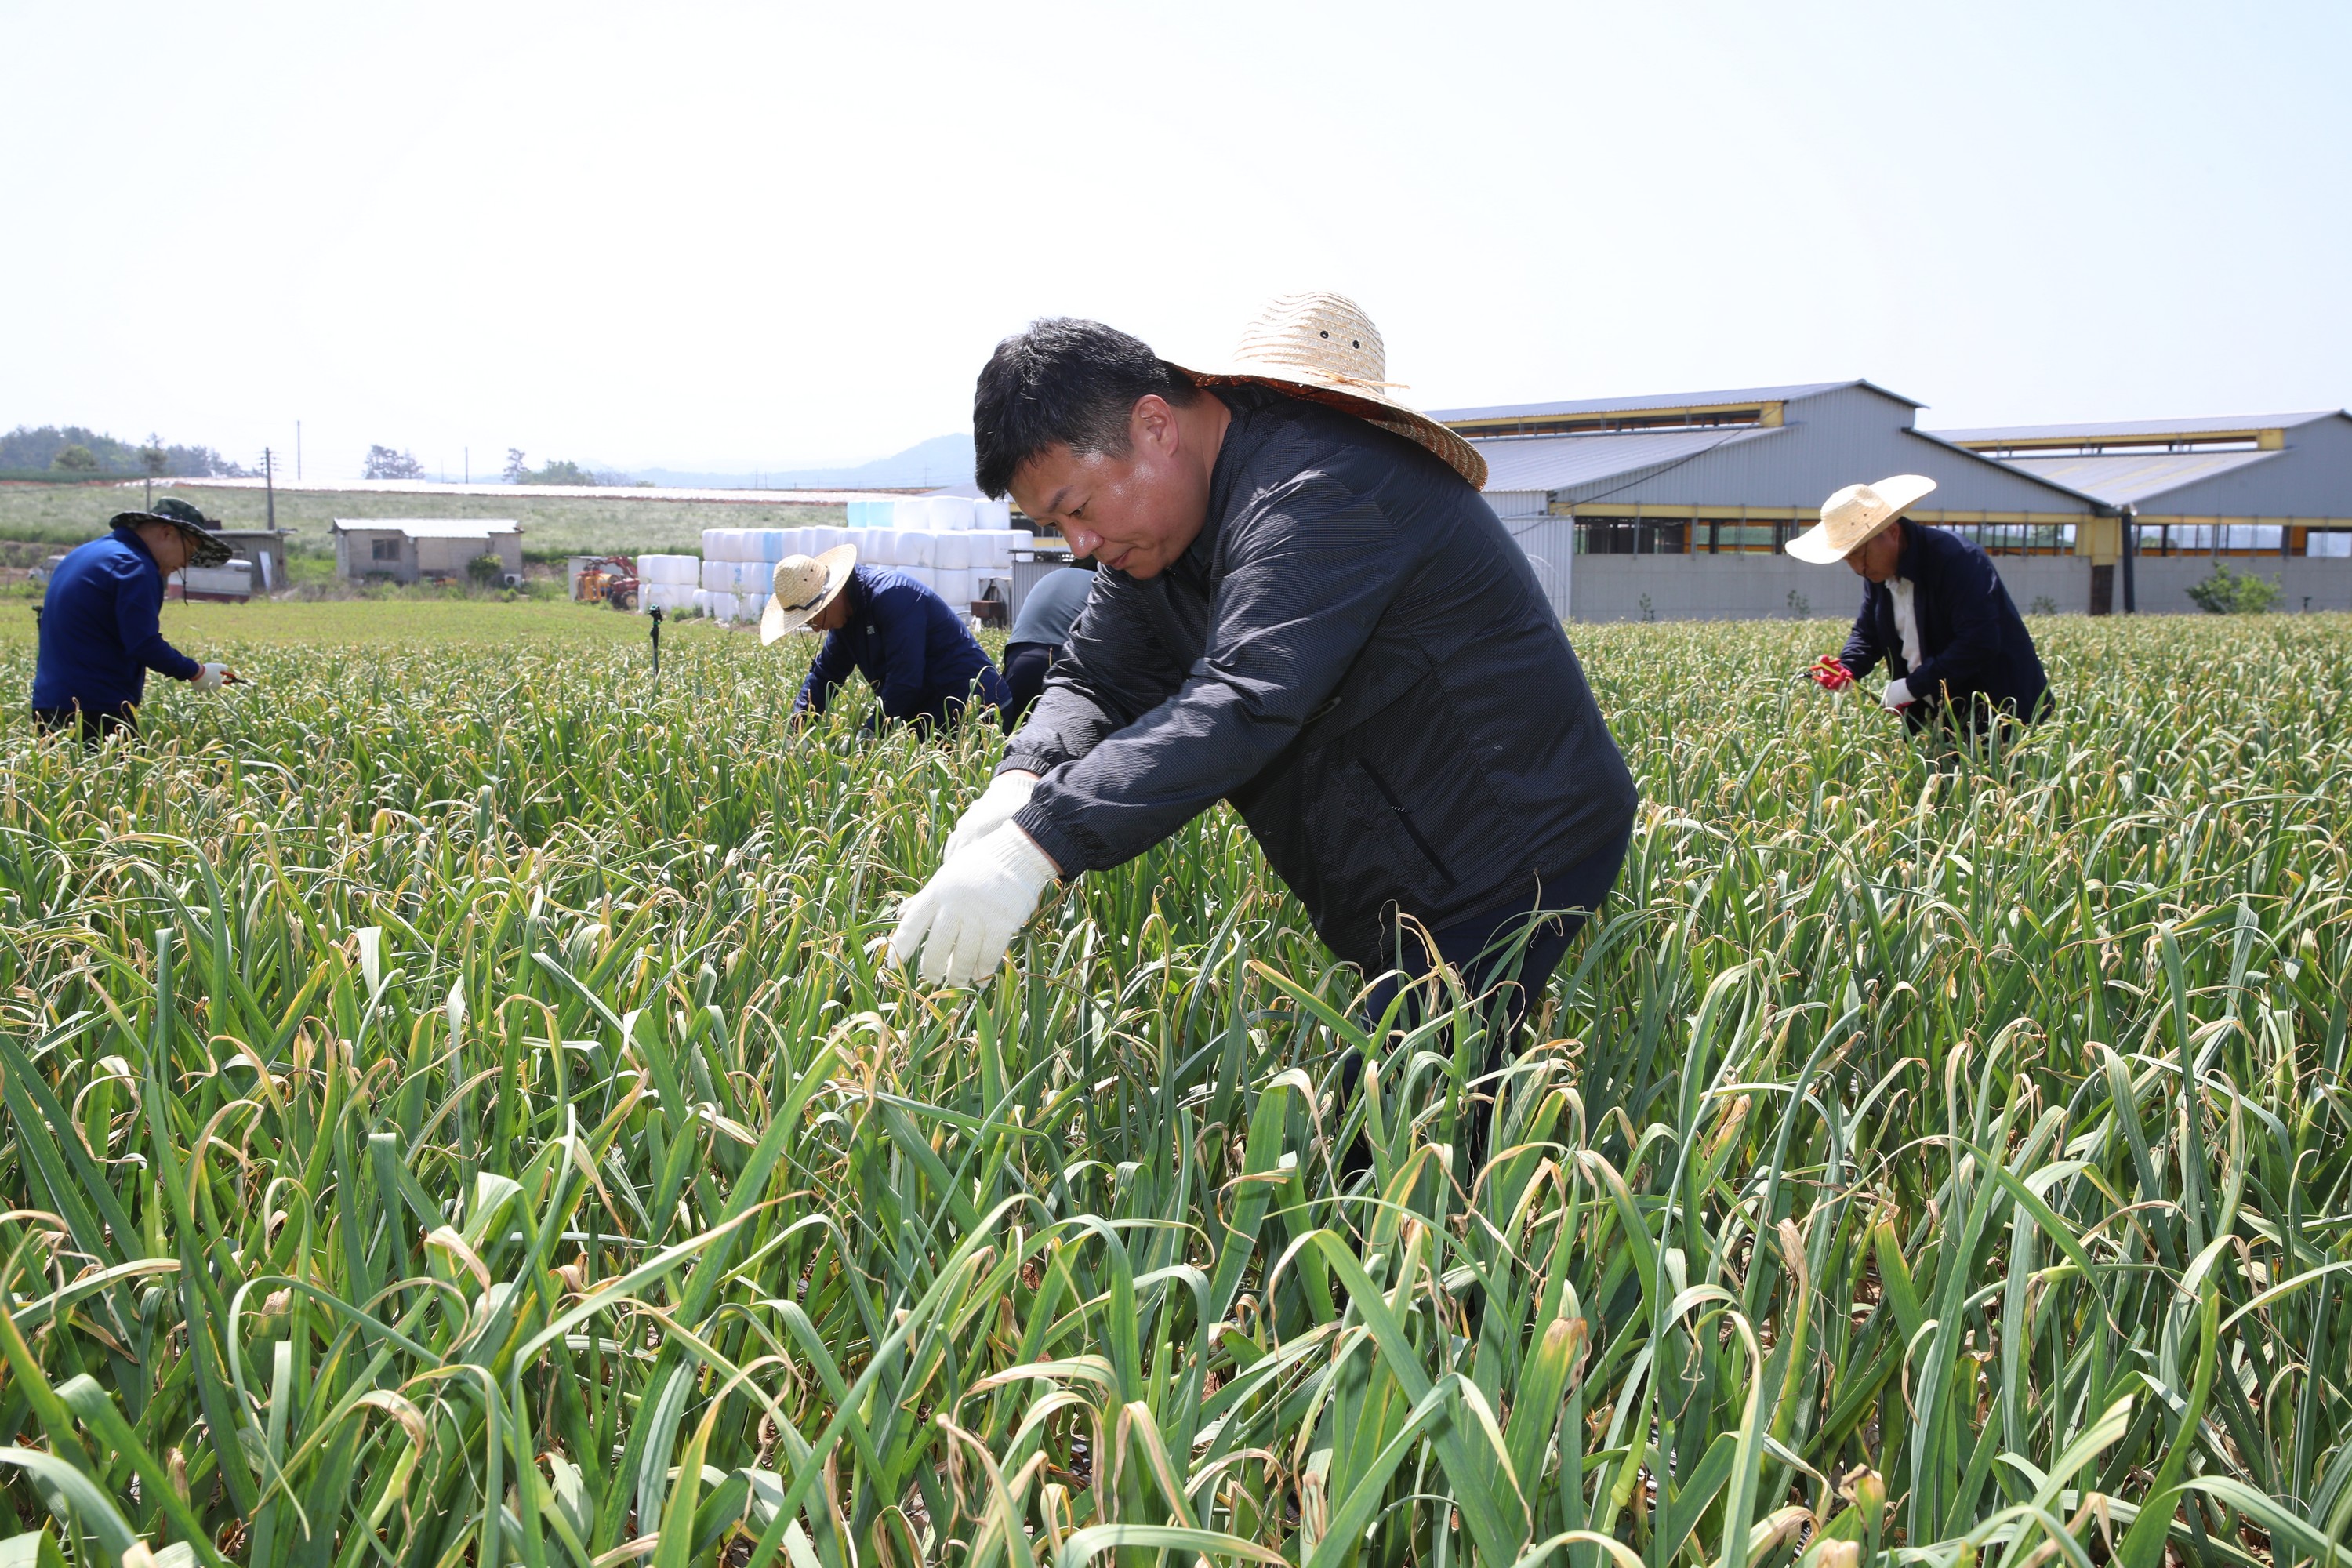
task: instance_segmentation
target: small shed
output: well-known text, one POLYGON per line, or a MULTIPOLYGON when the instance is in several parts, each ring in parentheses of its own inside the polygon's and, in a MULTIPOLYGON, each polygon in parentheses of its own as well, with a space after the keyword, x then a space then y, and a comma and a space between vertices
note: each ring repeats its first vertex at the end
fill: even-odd
POLYGON ((353 581, 384 577, 400 584, 464 579, 472 561, 488 553, 499 557, 501 577, 521 578, 522 563, 520 524, 514 520, 468 520, 337 519, 333 521, 338 574, 353 581))

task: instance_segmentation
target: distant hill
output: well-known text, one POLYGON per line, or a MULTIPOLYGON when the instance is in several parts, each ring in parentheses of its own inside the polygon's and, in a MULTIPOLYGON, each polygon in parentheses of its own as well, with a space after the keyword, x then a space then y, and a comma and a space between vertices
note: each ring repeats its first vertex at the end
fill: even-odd
POLYGON ((850 489, 925 489, 970 484, 975 463, 972 438, 965 433, 936 437, 892 456, 849 467, 797 468, 721 473, 648 468, 631 468, 631 476, 664 486, 740 488, 758 484, 764 488, 850 489))

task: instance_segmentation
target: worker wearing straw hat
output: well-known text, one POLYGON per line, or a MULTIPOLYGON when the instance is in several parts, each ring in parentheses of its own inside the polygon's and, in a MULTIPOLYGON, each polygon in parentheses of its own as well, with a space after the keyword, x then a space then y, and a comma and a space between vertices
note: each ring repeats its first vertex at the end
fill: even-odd
POLYGON ((109 534, 70 551, 49 578, 38 614, 38 652, 31 698, 32 717, 42 732, 75 730, 91 746, 116 731, 134 735, 149 669, 210 692, 238 679, 226 664, 200 662, 178 651, 162 635, 160 620, 166 580, 185 566, 217 567, 230 559, 229 548, 215 534, 217 524, 184 500, 167 496, 148 511, 116 514, 109 534))
POLYGON ((1788 554, 1813 564, 1844 563, 1864 581, 1862 604, 1843 651, 1817 661, 1810 673, 1825 689, 1843 689, 1885 660, 1892 674, 1879 700, 1916 731, 1941 721, 1975 735, 1995 719, 2030 721, 2040 715, 2048 682, 2030 634, 1990 559, 1978 544, 1951 531, 1917 524, 1903 514, 1937 488, 1934 479, 1900 474, 1874 484, 1849 484, 1824 502, 1818 524, 1787 542, 1788 554))
POLYGON ((1221 800, 1233 804, 1334 952, 1376 975, 1395 966, 1417 976, 1439 955, 1514 1006, 1504 1040, 1619 870, 1637 804, 1633 781, 1528 559, 1479 495, 1486 463, 1466 441, 1393 398, 1380 333, 1352 300, 1318 293, 1276 300, 1246 333, 1235 360, 1210 370, 1179 368, 1130 336, 1090 321, 1042 321, 1000 344, 979 378, 974 411, 978 483, 1055 528, 1101 570, 1041 699, 1010 742, 993 784, 958 823, 939 871, 901 911, 893 949, 931 982, 970 983, 993 968, 1050 882, 1128 861, 1221 800))
POLYGON ((763 645, 772 645, 792 631, 805 629, 826 634, 794 702, 794 714, 824 713, 835 691, 853 671, 863 674, 877 695, 881 718, 928 726, 954 724, 975 700, 1003 713, 1011 697, 995 668, 956 612, 931 587, 891 568, 857 564, 856 545, 844 544, 814 556, 789 555, 775 566, 760 630, 763 645))

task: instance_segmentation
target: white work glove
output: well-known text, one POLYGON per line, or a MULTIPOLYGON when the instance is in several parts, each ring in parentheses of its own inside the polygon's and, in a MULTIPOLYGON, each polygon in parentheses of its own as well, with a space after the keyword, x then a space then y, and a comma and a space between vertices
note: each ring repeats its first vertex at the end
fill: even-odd
POLYGON ((890 941, 891 954, 904 966, 921 952, 920 977, 927 984, 965 986, 994 970, 1013 937, 1034 911, 1042 892, 1058 875, 1055 864, 1020 827, 1008 823, 948 859, 928 883, 904 905, 890 941))
POLYGON ((199 673, 192 679, 192 684, 198 692, 211 693, 217 690, 232 678, 233 672, 224 663, 209 662, 202 665, 199 673))
POLYGON ((965 810, 943 848, 942 864, 955 857, 960 851, 978 842, 1011 818, 1027 804, 1038 782, 1036 774, 1013 770, 996 776, 980 798, 965 810))
POLYGON ((1891 711, 1898 711, 1912 703, 1915 699, 1908 687, 1906 678, 1898 678, 1888 682, 1879 698, 1883 707, 1891 711))

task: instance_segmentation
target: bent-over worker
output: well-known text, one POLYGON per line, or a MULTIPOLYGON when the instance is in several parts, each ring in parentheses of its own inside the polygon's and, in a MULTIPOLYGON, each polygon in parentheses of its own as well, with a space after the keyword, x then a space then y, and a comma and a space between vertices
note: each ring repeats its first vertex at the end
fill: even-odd
POLYGON ((929 983, 969 984, 992 969, 1049 883, 1130 860, 1222 799, 1232 804, 1335 953, 1377 976, 1396 964, 1416 978, 1430 966, 1416 929, 1483 994, 1501 989, 1509 1019, 1491 1036, 1498 1057, 1576 931, 1616 879, 1636 809, 1635 787, 1529 562, 1479 495, 1486 462, 1458 435, 1389 397, 1381 341, 1360 306, 1333 294, 1277 300, 1244 336, 1238 358, 1217 372, 1185 371, 1127 334, 1088 321, 1045 320, 1001 343, 980 376, 974 408, 979 485, 1058 531, 1101 568, 1057 667, 985 794, 961 817, 939 871, 904 908, 892 947, 929 983), (1495 943, 1533 923, 1537 929, 1516 964, 1495 943))
POLYGON ((1978 544, 1953 531, 1916 523, 1902 514, 1937 487, 1924 476, 1898 475, 1879 482, 1844 487, 1822 504, 1820 523, 1787 542, 1788 554, 1819 565, 1843 561, 1864 583, 1862 604, 1843 651, 1818 661, 1810 673, 1829 689, 1842 689, 1885 660, 1892 676, 1879 697, 1883 707, 1900 713, 1914 732, 1940 721, 1973 736, 2001 721, 2032 721, 2042 715, 2048 682, 2030 634, 1990 559, 1978 544))
POLYGON ((1002 668, 1013 700, 1006 714, 1008 725, 1016 725, 1037 699, 1093 586, 1092 563, 1087 568, 1066 564, 1044 574, 1030 589, 1009 632, 1002 668))
POLYGON ((960 616, 929 585, 891 568, 857 564, 856 545, 840 545, 814 557, 794 554, 777 563, 761 627, 762 645, 771 645, 790 631, 804 628, 827 635, 794 701, 793 713, 824 713, 835 690, 854 671, 862 673, 877 696, 882 718, 926 726, 956 724, 974 700, 1002 710, 1009 697, 1002 679, 960 616))
POLYGON ((219 567, 231 553, 196 507, 168 496, 146 511, 114 515, 109 534, 80 545, 66 555, 48 580, 39 615, 37 660, 30 703, 35 722, 44 733, 77 726, 84 743, 94 745, 110 732, 137 733, 136 713, 150 669, 209 693, 237 678, 224 663, 200 663, 176 649, 161 635, 160 619, 166 579, 184 567, 219 567))

